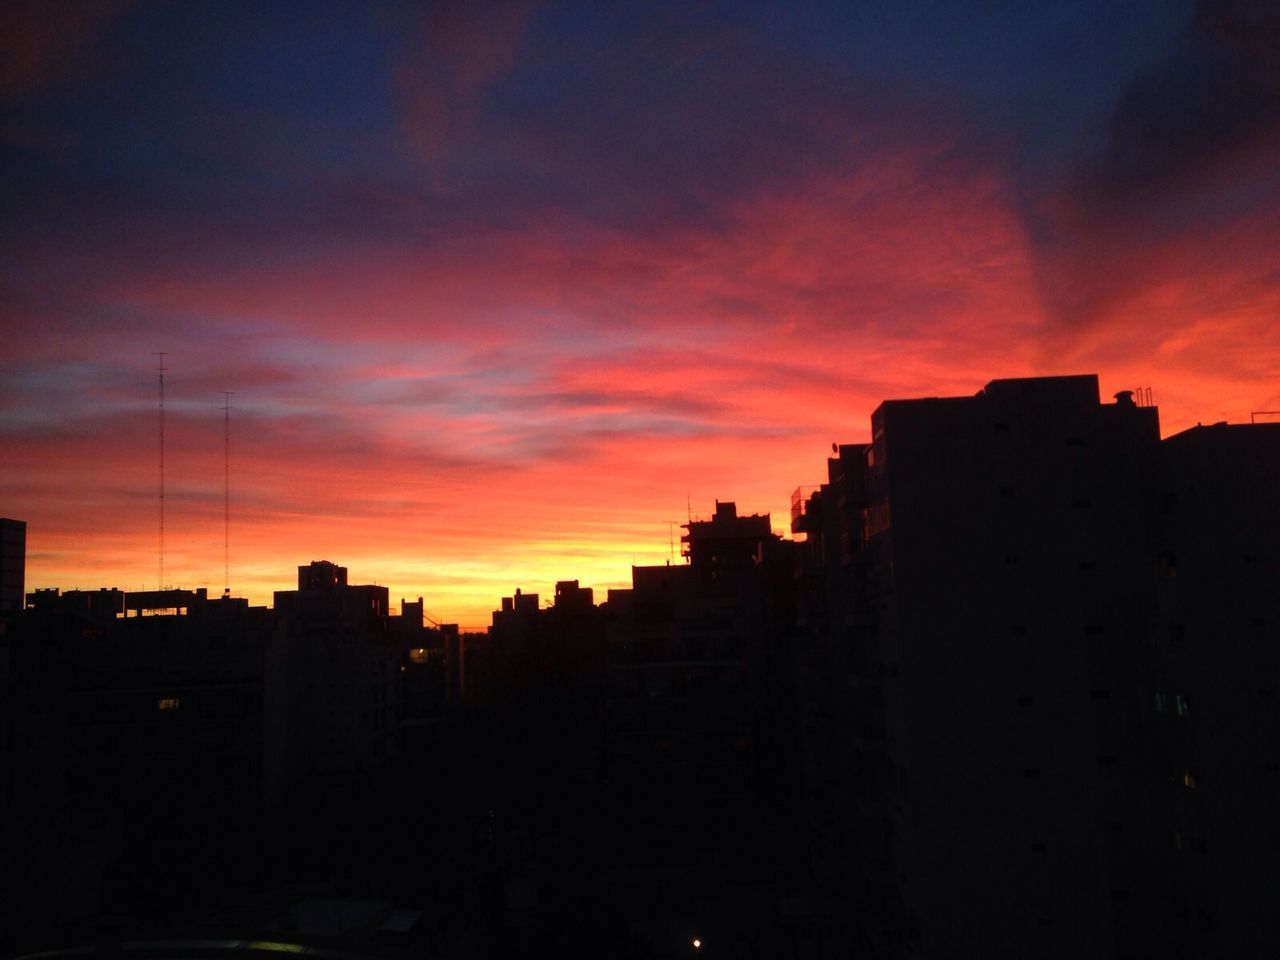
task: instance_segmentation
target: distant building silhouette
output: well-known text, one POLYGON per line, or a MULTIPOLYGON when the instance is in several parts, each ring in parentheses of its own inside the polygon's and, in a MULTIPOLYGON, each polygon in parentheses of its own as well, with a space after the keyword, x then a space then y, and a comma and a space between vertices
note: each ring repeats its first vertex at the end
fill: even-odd
POLYGON ((346 568, 324 560, 298 567, 298 590, 275 592, 273 606, 282 628, 281 677, 274 694, 287 699, 289 714, 310 719, 291 743, 288 762, 307 772, 339 774, 372 768, 394 757, 400 749, 400 678, 401 652, 388 626, 388 589, 377 585, 348 585, 346 568))
POLYGON ((423 740, 433 739, 449 705, 457 702, 460 694, 461 673, 459 633, 456 623, 428 626, 422 596, 415 601, 401 600, 401 615, 388 617, 388 630, 400 656, 400 692, 401 714, 400 725, 406 749, 418 749, 423 740))
POLYGON ((556 583, 554 602, 543 608, 537 595, 521 592, 503 599, 488 637, 468 648, 466 692, 470 702, 501 713, 501 740, 516 744, 504 763, 520 799, 521 815, 550 806, 551 831, 575 833, 590 846, 578 855, 601 871, 611 908, 656 944, 696 916, 722 916, 720 948, 732 952, 777 936, 778 884, 798 858, 793 674, 788 665, 793 616, 790 544, 773 533, 768 515, 739 516, 733 502, 720 502, 709 520, 691 520, 682 539, 689 564, 632 568, 632 588, 609 590, 606 602, 595 607, 592 591, 571 580, 556 583), (578 814, 567 824, 558 812, 568 806, 578 814))
POLYGON ((633 567, 631 590, 609 590, 607 605, 609 693, 609 779, 620 796, 634 796, 641 806, 667 808, 687 822, 696 813, 723 821, 733 812, 755 815, 762 794, 776 800, 788 777, 794 703, 787 654, 793 614, 790 545, 772 532, 769 514, 738 516, 734 502, 718 502, 711 520, 690 520, 681 539, 688 565, 633 567))

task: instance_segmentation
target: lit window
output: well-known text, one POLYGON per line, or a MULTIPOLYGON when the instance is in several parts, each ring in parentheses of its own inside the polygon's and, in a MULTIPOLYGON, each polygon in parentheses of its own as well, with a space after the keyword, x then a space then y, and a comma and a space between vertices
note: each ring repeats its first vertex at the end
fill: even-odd
POLYGON ((1180 694, 1175 696, 1175 706, 1177 715, 1181 717, 1185 717, 1189 715, 1189 705, 1187 700, 1180 694))
POLYGON ((166 711, 176 710, 180 708, 180 698, 162 698, 157 700, 157 710, 166 711))
POLYGON ((412 648, 409 652, 409 658, 412 663, 423 663, 427 661, 428 657, 428 652, 426 648, 412 648))
POLYGON ((1198 779, 1194 770, 1188 768, 1184 771, 1183 778, 1183 783, 1185 787, 1192 789, 1198 788, 1198 779))

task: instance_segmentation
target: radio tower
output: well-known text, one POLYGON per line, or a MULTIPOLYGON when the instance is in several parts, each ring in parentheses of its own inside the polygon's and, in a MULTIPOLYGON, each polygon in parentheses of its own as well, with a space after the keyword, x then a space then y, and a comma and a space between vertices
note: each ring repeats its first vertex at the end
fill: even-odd
POLYGON ((227 391, 223 391, 224 401, 223 409, 224 415, 224 597, 230 597, 229 576, 229 528, 230 524, 229 475, 229 456, 230 450, 229 435, 229 424, 230 398, 234 393, 227 391))
POLYGON ((159 508, 159 559, 158 590, 164 590, 165 530, 165 480, 164 387, 165 359, 168 353, 155 351, 152 355, 158 357, 159 411, 158 431, 159 445, 159 488, 158 492, 159 508))

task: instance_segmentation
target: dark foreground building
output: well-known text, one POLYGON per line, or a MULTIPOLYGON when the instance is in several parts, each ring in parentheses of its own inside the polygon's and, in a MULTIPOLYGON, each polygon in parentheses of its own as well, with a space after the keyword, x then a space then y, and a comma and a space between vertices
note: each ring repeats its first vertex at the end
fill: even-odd
POLYGON ((22 616, 11 623, 9 641, 12 675, 8 710, 12 736, 4 763, 11 790, 3 837, 9 921, 40 925, 71 921, 109 909, 112 896, 123 892, 158 901, 188 880, 192 863, 213 876, 221 864, 215 840, 264 807, 273 786, 269 745, 281 739, 289 720, 270 709, 267 680, 274 623, 268 611, 234 598, 208 599, 205 591, 49 591, 31 593, 22 616))
POLYGON ((321 560, 299 568, 298 590, 277 592, 275 610, 227 596, 210 599, 204 589, 132 592, 36 590, 17 613, 5 614, 0 642, 0 903, 0 936, 31 936, 111 914, 156 914, 189 907, 191 899, 215 900, 232 890, 319 876, 353 877, 352 863, 376 857, 385 871, 392 851, 350 852, 361 844, 386 843, 373 810, 386 802, 402 748, 405 713, 413 719, 416 748, 436 744, 447 693, 447 641, 457 628, 425 625, 421 600, 390 616, 385 587, 347 584, 346 568, 321 560))
POLYGON ((1100 404, 1095 376, 994 381, 973 397, 884 402, 872 416, 872 444, 840 447, 821 489, 795 496, 792 529, 807 536, 797 565, 806 769, 815 872, 834 903, 825 923, 815 923, 815 952, 859 948, 873 956, 1119 956, 1253 955, 1276 944, 1262 906, 1272 890, 1245 850, 1275 850, 1274 755, 1275 619, 1268 582, 1277 538, 1274 440, 1256 428, 1159 440, 1157 412, 1119 393, 1114 403, 1100 404))
POLYGON ((1167 439, 1161 444, 1159 591, 1160 615, 1151 641, 1162 651, 1164 671, 1157 679, 1151 705, 1171 756, 1165 775, 1180 801, 1164 845, 1172 852, 1172 869, 1188 877, 1187 887, 1171 905, 1178 923, 1200 930, 1212 955, 1244 957, 1280 955, 1280 660, 1280 424, 1217 425, 1190 429, 1167 439))

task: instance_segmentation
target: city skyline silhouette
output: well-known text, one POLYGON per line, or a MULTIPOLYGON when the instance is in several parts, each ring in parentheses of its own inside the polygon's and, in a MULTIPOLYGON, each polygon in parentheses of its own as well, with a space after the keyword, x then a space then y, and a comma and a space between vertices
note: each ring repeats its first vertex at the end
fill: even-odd
POLYGON ((1276 956, 1280 849, 1280 12, 1272 0, 1059 0, 1053 3, 584 3, 561 0, 156 3, 152 0, 17 0, 0 9, 0 958, 130 960, 309 953, 348 960, 725 957, 746 960, 1276 956))
POLYGON ((833 443, 823 483, 793 489, 787 538, 763 515, 718 498, 710 515, 680 523, 682 560, 632 566, 628 583, 601 591, 563 575, 546 594, 519 587, 497 601, 483 633, 437 620, 422 597, 400 600, 329 559, 303 563, 269 608, 205 590, 24 590, 27 525, 0 518, 0 734, 10 747, 3 764, 5 936, 21 956, 49 943, 92 943, 96 952, 350 949, 360 955, 680 956, 683 949, 762 958, 864 955, 890 960, 980 952, 988 956, 1265 955, 1280 939, 1271 902, 1280 837, 1275 574, 1280 558, 1280 423, 1208 424, 1160 438, 1158 410, 1127 389, 1104 401, 1096 374, 992 380, 970 396, 887 399, 874 410, 868 443, 833 443))

